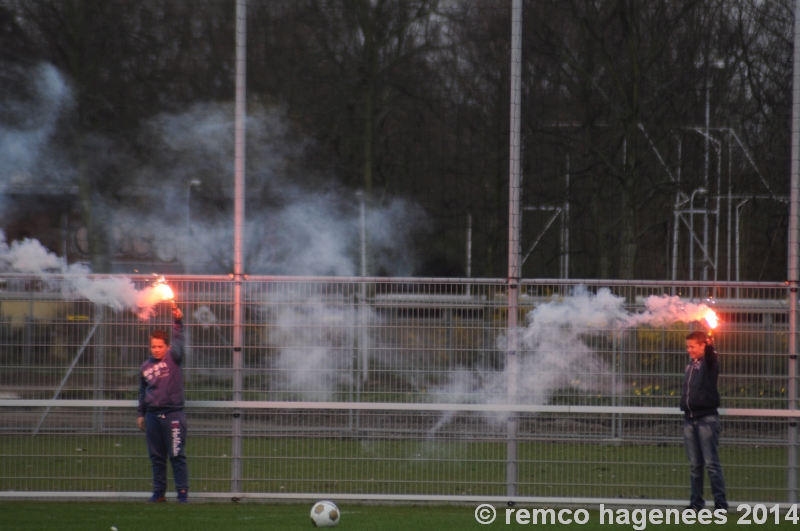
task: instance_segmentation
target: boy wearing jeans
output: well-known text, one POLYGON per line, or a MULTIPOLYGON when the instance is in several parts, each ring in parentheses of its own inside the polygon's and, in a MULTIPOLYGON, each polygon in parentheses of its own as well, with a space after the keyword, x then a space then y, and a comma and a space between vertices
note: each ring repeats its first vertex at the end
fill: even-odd
POLYGON ((720 427, 720 422, 717 408, 720 404, 720 398, 717 388, 719 373, 719 356, 715 348, 714 340, 701 331, 696 331, 686 336, 686 348, 691 360, 685 370, 680 407, 684 414, 683 433, 686 451, 690 466, 690 477, 691 491, 689 508, 699 511, 705 504, 703 497, 704 466, 708 472, 716 509, 728 509, 724 479, 718 454, 720 427))

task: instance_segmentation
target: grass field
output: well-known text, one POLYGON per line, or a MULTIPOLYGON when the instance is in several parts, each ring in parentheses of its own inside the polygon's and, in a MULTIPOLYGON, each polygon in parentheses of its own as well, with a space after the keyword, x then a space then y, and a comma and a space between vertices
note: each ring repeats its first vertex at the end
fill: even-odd
MULTIPOLYGON (((505 493, 505 444, 490 442, 309 438, 246 438, 243 445, 242 486, 243 492, 274 493, 302 492, 368 494, 467 495, 499 496, 505 493)), ((688 469, 682 444, 609 446, 574 442, 524 442, 519 445, 519 492, 520 496, 682 499, 688 495, 688 469)), ((146 492, 150 490, 150 466, 143 437, 78 435, 74 436, 7 436, 0 439, 0 491, 125 491, 146 492)), ((724 445, 720 450, 730 500, 773 502, 786 500, 786 448, 724 445)), ((228 492, 230 488, 230 439, 193 437, 188 448, 192 492, 228 492)))
MULTIPOLYGON (((132 502, 0 502, 0 528, 4 531, 110 531, 113 525, 118 531, 256 531, 273 530, 288 531, 313 529, 309 517, 310 504, 210 503, 194 503, 184 506, 172 503, 154 505, 132 502)), ((375 505, 339 504, 342 511, 342 520, 336 529, 344 531, 456 531, 525 528, 512 518, 509 525, 505 523, 505 507, 498 507, 498 518, 492 524, 482 525, 477 523, 474 516, 476 505, 450 506, 426 505, 375 505)), ((589 508, 589 522, 583 525, 546 525, 568 531, 601 531, 642 530, 641 525, 600 523, 600 516, 596 508, 589 508)), ((726 524, 647 524, 646 529, 667 529, 679 531, 703 528, 721 531, 744 528, 737 521, 741 514, 731 512, 726 524)), ((797 527, 780 516, 780 523, 776 525, 771 514, 765 524, 751 524, 745 528, 752 529, 786 530, 797 527)))

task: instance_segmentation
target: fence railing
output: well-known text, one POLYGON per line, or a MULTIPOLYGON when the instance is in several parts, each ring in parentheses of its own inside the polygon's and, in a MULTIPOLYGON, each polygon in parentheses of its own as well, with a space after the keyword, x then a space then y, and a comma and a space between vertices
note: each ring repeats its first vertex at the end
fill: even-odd
MULTIPOLYGON (((518 395, 509 397, 505 371, 506 287, 505 280, 433 279, 250 278, 243 284, 243 362, 242 401, 233 402, 232 375, 233 283, 228 277, 168 277, 186 317, 188 349, 185 365, 191 489, 197 497, 360 498, 365 499, 506 500, 507 421, 517 421, 517 500, 567 500, 598 498, 613 503, 684 503, 688 492, 688 469, 682 444, 678 403, 686 359, 684 337, 697 323, 627 320, 643 313, 649 296, 684 304, 712 303, 724 321, 715 338, 722 357, 720 384, 723 406, 722 460, 731 501, 785 501, 788 428, 795 413, 788 410, 788 302, 786 286, 778 284, 679 284, 609 281, 524 281, 520 295, 518 395), (231 467, 233 435, 242 438, 241 467, 231 467), (241 433, 233 434, 232 414, 241 414, 241 433)), ((107 304, 92 303, 57 278, 0 278, 0 496, 138 496, 150 491, 150 469, 143 437, 136 429, 135 414, 139 365, 147 358, 150 331, 170 326, 170 311, 166 304, 145 321, 133 310, 112 311, 107 304)), ((143 288, 149 279, 135 278, 136 287, 143 288)))

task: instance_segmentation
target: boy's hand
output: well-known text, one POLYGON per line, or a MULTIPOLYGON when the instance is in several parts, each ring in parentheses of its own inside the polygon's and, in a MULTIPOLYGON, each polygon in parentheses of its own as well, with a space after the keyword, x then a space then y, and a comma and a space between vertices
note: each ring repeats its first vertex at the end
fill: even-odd
POLYGON ((143 417, 137 417, 137 426, 140 431, 145 431, 145 418, 143 417))

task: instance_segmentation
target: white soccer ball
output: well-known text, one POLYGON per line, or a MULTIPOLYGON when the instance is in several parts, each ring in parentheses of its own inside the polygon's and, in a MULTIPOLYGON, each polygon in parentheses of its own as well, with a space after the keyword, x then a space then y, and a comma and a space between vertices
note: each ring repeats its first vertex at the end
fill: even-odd
POLYGON ((341 514, 337 506, 332 501, 319 501, 312 507, 310 515, 312 523, 315 527, 334 527, 339 523, 341 514))

